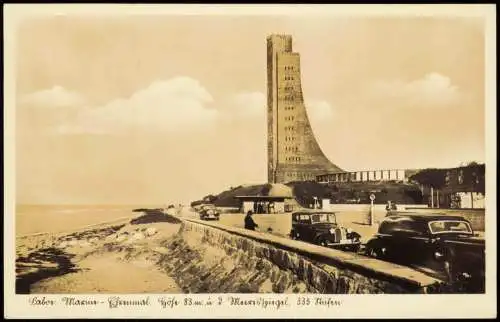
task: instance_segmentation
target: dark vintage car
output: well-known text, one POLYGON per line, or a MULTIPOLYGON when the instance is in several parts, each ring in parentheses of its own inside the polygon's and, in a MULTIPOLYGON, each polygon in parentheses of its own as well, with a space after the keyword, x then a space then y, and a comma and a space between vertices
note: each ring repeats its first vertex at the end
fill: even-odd
POLYGON ((443 279, 467 292, 484 292, 485 248, 485 241, 474 233, 470 223, 464 217, 438 214, 430 214, 395 212, 384 218, 379 227, 377 234, 367 242, 365 249, 367 255, 403 264, 429 269, 443 279))
POLYGON ((335 212, 331 212, 316 210, 302 210, 292 213, 292 228, 290 234, 291 238, 308 242, 327 247, 337 248, 354 251, 358 251, 360 247, 360 235, 348 228, 343 227, 337 224, 335 212))
POLYGON ((205 204, 200 207, 199 212, 201 221, 202 220, 211 220, 209 219, 215 220, 219 220, 220 216, 220 213, 214 204, 205 204))

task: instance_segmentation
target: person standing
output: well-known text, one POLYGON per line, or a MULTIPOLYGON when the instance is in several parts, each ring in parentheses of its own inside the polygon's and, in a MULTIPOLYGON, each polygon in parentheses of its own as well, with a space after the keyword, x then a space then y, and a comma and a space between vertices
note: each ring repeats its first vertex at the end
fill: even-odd
POLYGON ((269 213, 272 214, 275 212, 274 209, 274 202, 270 202, 269 207, 269 213))
POLYGON ((251 211, 252 210, 248 211, 246 216, 244 220, 245 228, 246 229, 251 230, 255 230, 256 226, 257 228, 258 226, 254 221, 252 217, 253 212, 251 211))
POLYGON ((386 210, 386 216, 390 216, 391 214, 392 207, 390 199, 388 202, 387 200, 387 204, 385 208, 386 210))

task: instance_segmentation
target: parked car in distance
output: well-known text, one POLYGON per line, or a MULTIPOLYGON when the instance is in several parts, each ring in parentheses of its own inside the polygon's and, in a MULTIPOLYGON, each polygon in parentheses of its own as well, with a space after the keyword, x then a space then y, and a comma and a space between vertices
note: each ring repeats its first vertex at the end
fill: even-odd
POLYGON ((200 207, 199 212, 201 221, 202 220, 211 220, 209 219, 215 220, 219 220, 220 218, 220 213, 218 209, 212 204, 205 204, 200 207))
POLYGON ((316 210, 301 210, 292 213, 292 228, 289 236, 294 239, 316 244, 326 247, 337 248, 345 250, 358 251, 361 245, 360 238, 360 234, 337 224, 335 212, 316 210))
POLYGON ((400 263, 421 265, 437 272, 451 284, 459 285, 462 290, 473 293, 483 293, 485 280, 484 272, 485 268, 485 241, 477 236, 474 232, 469 221, 463 217, 439 214, 429 214, 398 212, 393 212, 380 223, 377 234, 367 242, 365 249, 367 255, 400 263))

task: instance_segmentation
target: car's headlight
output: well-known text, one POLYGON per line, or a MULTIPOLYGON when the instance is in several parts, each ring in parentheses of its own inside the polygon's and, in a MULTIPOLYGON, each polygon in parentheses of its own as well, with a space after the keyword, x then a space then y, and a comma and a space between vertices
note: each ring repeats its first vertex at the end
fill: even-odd
POLYGON ((469 273, 465 272, 463 272, 462 274, 461 272, 461 276, 466 279, 470 279, 472 277, 469 273))
POLYGON ((334 234, 335 233, 335 229, 332 228, 328 231, 332 234, 334 234))

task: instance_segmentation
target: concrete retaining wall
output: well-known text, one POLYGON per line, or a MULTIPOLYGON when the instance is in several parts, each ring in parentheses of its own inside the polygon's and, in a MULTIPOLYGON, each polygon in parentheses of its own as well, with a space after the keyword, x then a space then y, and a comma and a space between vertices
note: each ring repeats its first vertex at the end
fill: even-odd
POLYGON ((321 293, 343 294, 350 293, 433 293, 442 291, 442 282, 409 268, 346 252, 339 251, 288 239, 264 233, 245 230, 240 228, 224 226, 214 222, 205 222, 194 219, 183 219, 180 235, 186 241, 201 240, 205 245, 209 245, 213 248, 223 250, 229 257, 238 254, 238 265, 248 266, 258 270, 267 267, 273 272, 273 292, 281 292, 289 288, 293 280, 290 276, 297 278, 308 286, 308 291, 314 290, 321 293), (261 263, 260 268, 255 268, 256 262, 261 263))
POLYGON ((233 214, 239 213, 241 212, 239 207, 217 207, 220 212, 223 213, 235 213, 233 214))

